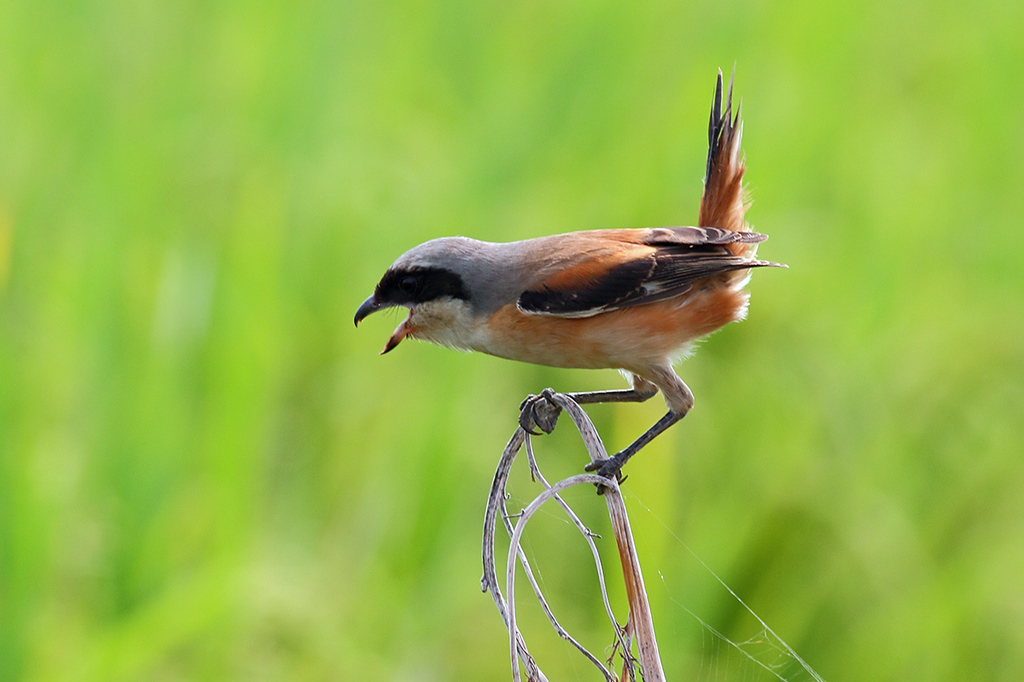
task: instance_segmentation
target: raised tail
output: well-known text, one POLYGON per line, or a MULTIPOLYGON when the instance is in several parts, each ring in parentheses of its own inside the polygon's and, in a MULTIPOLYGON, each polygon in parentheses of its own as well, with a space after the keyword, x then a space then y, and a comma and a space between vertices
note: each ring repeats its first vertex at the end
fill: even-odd
MULTIPOLYGON (((703 194, 700 207, 698 226, 713 227, 734 232, 747 232, 751 230, 744 217, 748 204, 745 198, 742 181, 745 170, 741 153, 742 123, 740 119, 740 107, 732 114, 732 101, 733 76, 730 80, 723 113, 723 75, 719 69, 709 127, 709 148, 703 194)), ((737 241, 729 247, 735 255, 752 255, 754 245, 737 241)))

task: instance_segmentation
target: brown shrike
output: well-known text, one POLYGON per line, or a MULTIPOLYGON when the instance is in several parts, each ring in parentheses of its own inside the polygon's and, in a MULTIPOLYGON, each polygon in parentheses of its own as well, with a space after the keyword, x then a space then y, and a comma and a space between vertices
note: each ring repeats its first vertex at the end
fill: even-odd
POLYGON ((768 237, 751 231, 744 218, 747 203, 744 196, 739 107, 733 117, 731 80, 723 111, 723 78, 719 71, 709 129, 709 149, 698 226, 580 231, 507 243, 491 243, 463 237, 440 237, 417 246, 396 259, 355 315, 355 324, 380 309, 403 305, 410 311, 391 336, 382 353, 391 351, 407 336, 444 346, 553 367, 620 369, 631 383, 632 389, 568 394, 580 403, 645 401, 661 389, 669 412, 626 448, 610 458, 586 467, 606 477, 617 477, 624 463, 657 435, 682 418, 695 403, 692 392, 673 370, 673 362, 686 355, 696 340, 746 315, 749 294, 744 289, 752 268, 779 264, 755 259, 756 245, 768 237))

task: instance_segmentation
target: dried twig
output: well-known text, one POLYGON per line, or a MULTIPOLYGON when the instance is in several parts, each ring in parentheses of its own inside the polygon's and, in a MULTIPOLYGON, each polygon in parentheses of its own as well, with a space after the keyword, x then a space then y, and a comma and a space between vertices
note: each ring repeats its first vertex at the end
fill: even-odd
MULTIPOLYGON (((638 661, 642 678, 648 682, 663 682, 664 674, 660 660, 649 605, 624 503, 617 482, 592 474, 580 474, 551 485, 542 477, 533 454, 530 434, 521 425, 512 436, 498 464, 485 513, 482 590, 490 592, 509 632, 514 681, 520 680, 520 661, 530 680, 546 680, 530 653, 516 623, 514 586, 517 559, 545 613, 557 634, 573 644, 602 674, 608 682, 617 680, 613 672, 578 642, 559 624, 542 593, 520 543, 527 522, 543 504, 553 499, 561 506, 588 543, 594 557, 606 611, 617 635, 609 665, 617 652, 622 659, 621 679, 636 680, 636 665, 638 661), (621 561, 629 608, 626 626, 620 626, 615 619, 607 593, 601 562, 593 534, 558 494, 565 489, 580 484, 597 484, 603 490, 621 561), (544 490, 516 516, 507 512, 505 487, 513 461, 525 443, 531 471, 544 490), (505 571, 507 602, 498 585, 495 555, 495 529, 500 515, 511 539, 505 571), (634 637, 637 643, 637 660, 633 659, 632 644, 634 637)), ((579 431, 592 461, 607 459, 607 452, 590 419, 571 397, 548 390, 538 397, 532 397, 524 403, 524 416, 529 411, 526 429, 533 424, 548 432, 553 429, 560 411, 565 409, 579 431)))

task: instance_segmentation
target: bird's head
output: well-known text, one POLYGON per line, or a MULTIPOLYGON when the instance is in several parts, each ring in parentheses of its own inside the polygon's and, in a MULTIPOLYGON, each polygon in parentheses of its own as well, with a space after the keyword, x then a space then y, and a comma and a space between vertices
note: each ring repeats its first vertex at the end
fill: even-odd
POLYGON ((380 310, 400 306, 409 308, 408 316, 397 326, 381 353, 391 352, 407 335, 445 345, 464 348, 469 346, 459 336, 459 328, 478 306, 480 297, 473 297, 471 291, 487 277, 488 265, 492 260, 490 250, 494 245, 462 237, 446 237, 428 241, 406 252, 391 265, 378 283, 373 294, 361 304, 355 314, 354 321, 356 325, 369 315, 380 310))

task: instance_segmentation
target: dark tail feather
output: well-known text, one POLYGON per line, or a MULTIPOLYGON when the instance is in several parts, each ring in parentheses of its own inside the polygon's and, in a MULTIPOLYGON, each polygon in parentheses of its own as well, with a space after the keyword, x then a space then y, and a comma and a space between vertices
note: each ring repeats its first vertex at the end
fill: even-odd
MULTIPOLYGON (((717 157, 720 137, 722 130, 722 117, 721 113, 723 90, 723 74, 719 68, 718 75, 709 124, 708 137, 709 135, 709 150, 706 164, 705 185, 709 185, 711 177, 713 160, 717 157)), ((730 105, 731 103, 731 88, 732 84, 730 81, 730 105)))
POLYGON ((739 106, 733 116, 732 107, 733 76, 725 93, 723 110, 723 75, 719 69, 709 127, 709 149, 704 182, 705 186, 700 208, 699 226, 714 227, 735 232, 749 231, 744 219, 746 204, 743 194, 742 179, 745 169, 741 158, 740 147, 742 135, 739 106))

